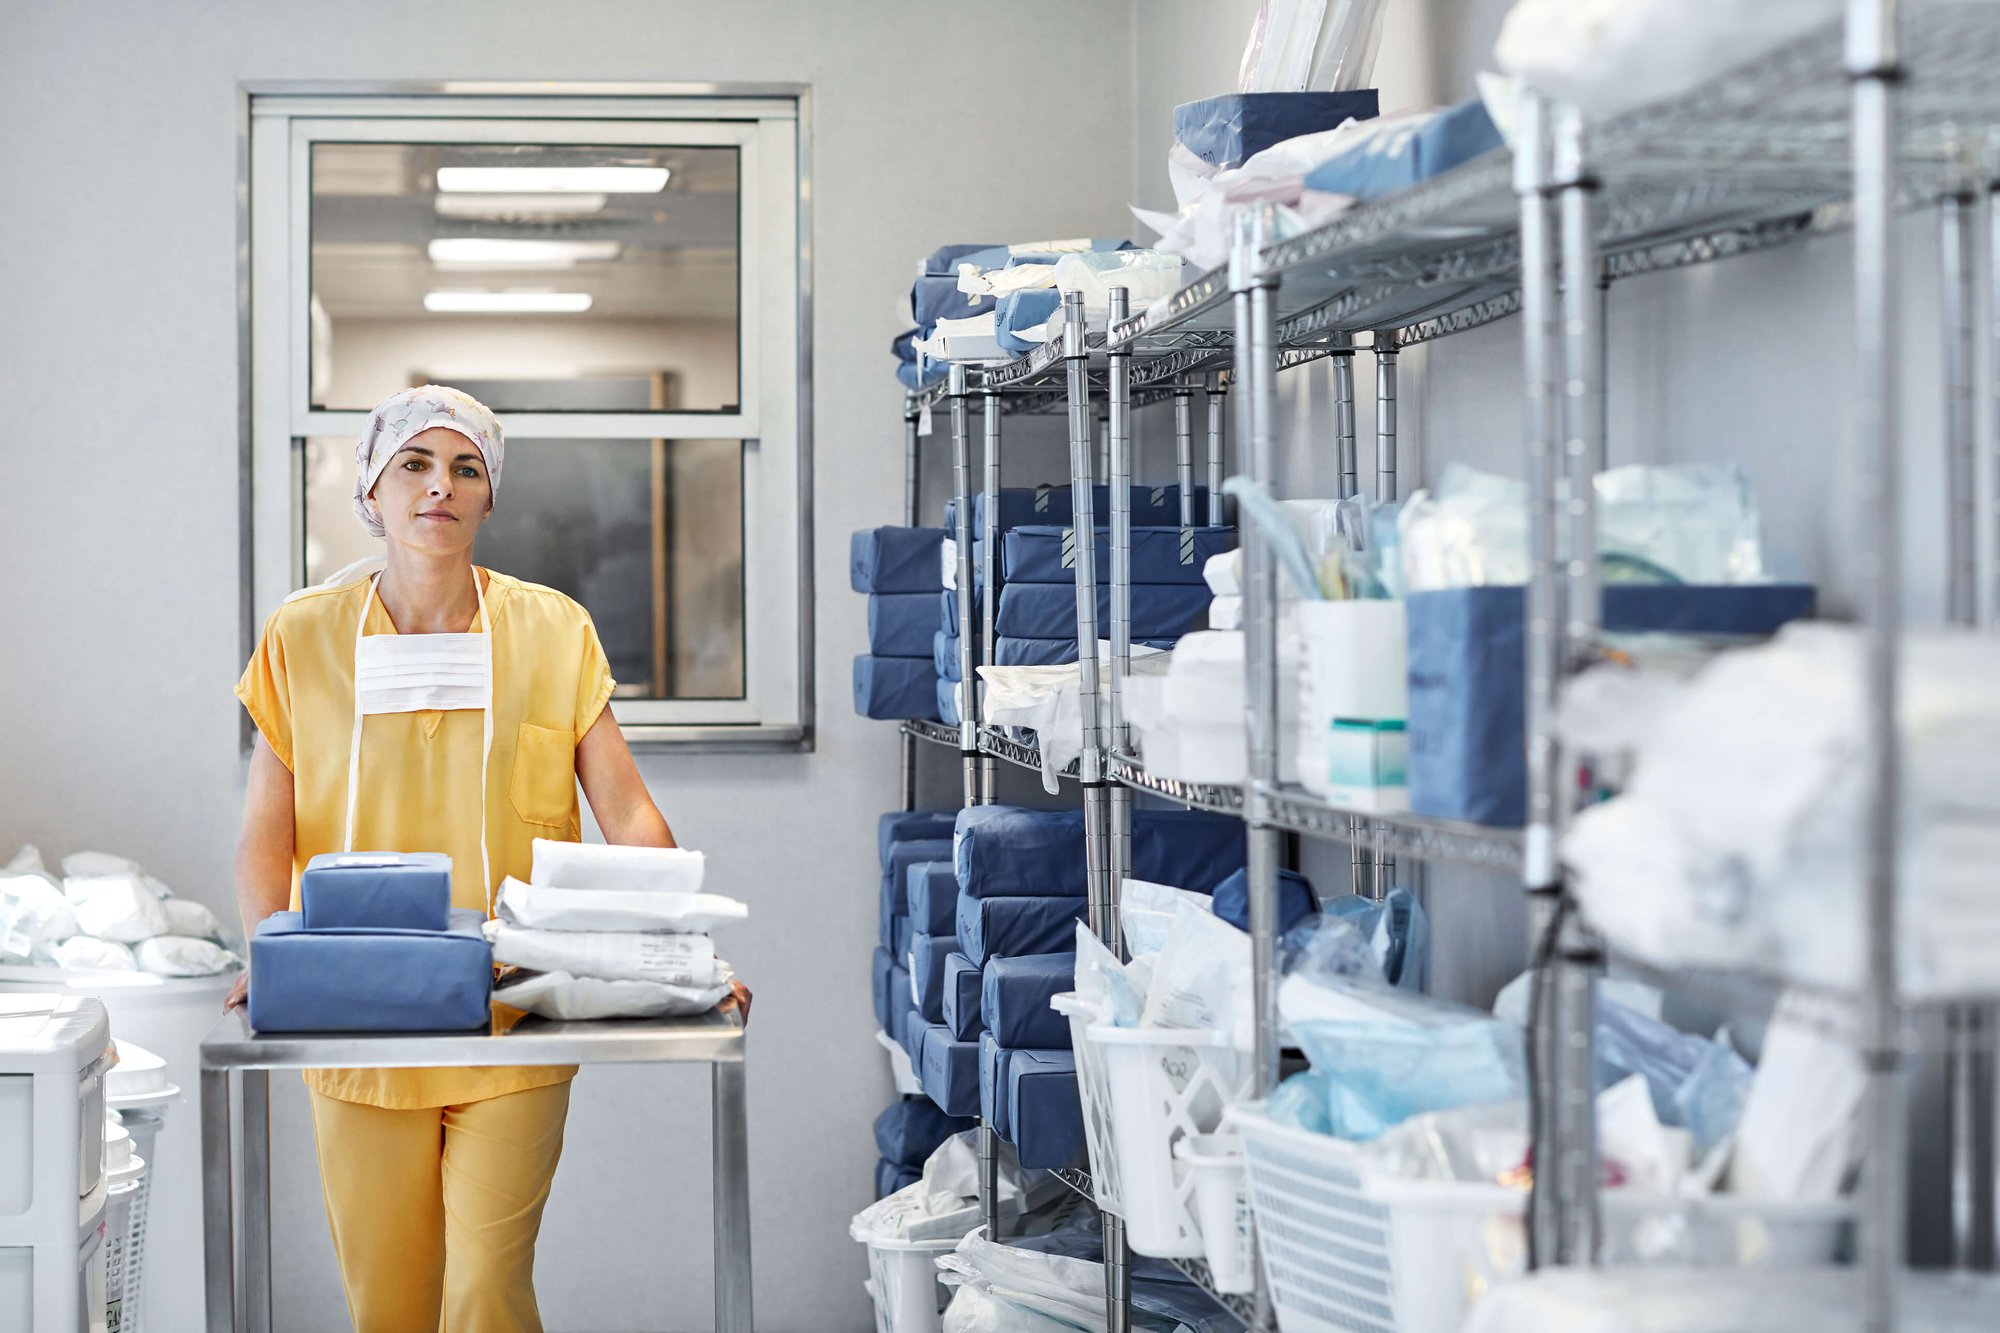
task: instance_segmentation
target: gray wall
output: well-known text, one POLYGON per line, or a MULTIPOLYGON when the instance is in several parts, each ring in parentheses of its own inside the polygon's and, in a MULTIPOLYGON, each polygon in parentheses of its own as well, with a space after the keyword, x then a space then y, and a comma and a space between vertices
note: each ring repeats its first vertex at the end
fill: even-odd
MULTIPOLYGON (((900 397, 887 351, 910 266, 941 241, 1124 232, 1131 157, 1131 6, 1026 0, 1001 24, 985 9, 912 3, 361 3, 9 6, 0 26, 0 386, 6 479, 0 565, 10 576, 0 674, 8 737, 0 770, 0 844, 117 848, 190 895, 227 909, 244 771, 232 685, 239 672, 234 182, 236 83, 248 79, 422 79, 789 80, 813 86, 818 749, 810 756, 642 759, 656 797, 683 841, 708 852, 719 882, 753 902, 755 923, 726 941, 731 958, 757 991, 750 1086, 760 1327, 800 1333, 869 1328, 862 1257, 845 1224, 872 1195, 871 1119, 892 1094, 873 1040, 866 957, 875 940, 873 818, 895 801, 897 748, 889 728, 854 717, 848 701, 849 659, 864 648, 862 604, 845 586, 849 531, 900 519, 900 397), (984 135, 978 153, 944 151, 941 126, 964 114, 997 131, 1005 121, 984 89, 991 71, 1035 71, 1009 95, 1064 88, 1084 123, 1120 127, 1110 135, 984 135)), ((569 1331, 708 1328, 706 1085, 696 1073, 592 1071, 580 1081, 537 1269, 549 1327, 569 1331)), ((298 1081, 281 1077, 277 1087, 278 1326, 303 1333, 344 1326, 298 1081)))

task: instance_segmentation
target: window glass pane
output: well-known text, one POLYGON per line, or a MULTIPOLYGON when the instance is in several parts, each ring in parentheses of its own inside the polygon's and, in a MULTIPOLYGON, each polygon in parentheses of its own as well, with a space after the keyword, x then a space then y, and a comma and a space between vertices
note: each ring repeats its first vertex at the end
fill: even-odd
MULTIPOLYGON (((487 568, 556 588, 581 602, 592 614, 622 698, 731 700, 744 698, 743 447, 739 440, 509 440, 496 509, 476 540, 475 559, 487 568)), ((345 438, 308 438, 304 462, 305 560, 308 582, 318 582, 353 560, 382 553, 384 544, 368 535, 353 512, 353 442, 345 438)))
POLYGON ((506 379, 517 393, 504 410, 736 411, 739 401, 739 150, 732 147, 671 147, 337 143, 318 142, 311 149, 311 399, 316 408, 365 410, 413 383, 506 379), (659 383, 664 395, 633 402, 605 381, 659 383))

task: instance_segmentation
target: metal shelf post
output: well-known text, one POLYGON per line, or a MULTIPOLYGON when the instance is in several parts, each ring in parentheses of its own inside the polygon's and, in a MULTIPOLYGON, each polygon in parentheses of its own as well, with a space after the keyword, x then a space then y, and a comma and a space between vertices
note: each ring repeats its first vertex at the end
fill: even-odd
POLYGON ((963 805, 970 807, 979 802, 979 761, 976 674, 973 653, 975 625, 974 534, 967 396, 967 367, 961 363, 949 367, 948 378, 957 514, 955 537, 957 563, 960 682, 956 691, 960 710, 959 747, 963 771, 963 805))
MULTIPOLYGON (((983 555, 981 562, 984 587, 981 602, 980 662, 990 666, 995 661, 996 643, 995 630, 1001 561, 999 515, 1001 502, 1002 432, 999 393, 982 381, 982 401, 984 436, 984 475, 983 492, 988 498, 982 531, 983 555)), ((981 753, 979 782, 980 804, 992 804, 996 798, 996 759, 989 753, 981 753)), ((985 719, 977 680, 968 682, 968 692, 983 725, 985 719)))
MULTIPOLYGON (((1371 343, 1376 365, 1376 502, 1393 503, 1398 497, 1398 345, 1394 330, 1377 330, 1371 343)), ((1369 895, 1379 901, 1384 899, 1395 886, 1397 868, 1395 858, 1386 850, 1380 826, 1374 821, 1367 822, 1370 833, 1367 844, 1369 895)))
MULTIPOLYGON (((1094 472, 1097 450, 1092 428, 1085 307, 1082 292, 1064 292, 1064 344, 1072 478, 1081 727, 1083 747, 1078 769, 1084 797, 1090 925, 1094 933, 1115 950, 1118 939, 1115 887, 1110 878, 1109 791, 1105 761, 1105 730, 1100 712, 1095 552, 1094 472)), ((1130 1260, 1123 1219, 1108 1212, 1101 1214, 1106 1288, 1106 1316, 1109 1333, 1130 1333, 1130 1260)))
POLYGON ((1208 522, 1209 526, 1222 526, 1224 522, 1224 503, 1222 487, 1225 467, 1223 420, 1227 390, 1221 374, 1217 372, 1209 376, 1206 394, 1208 454, 1207 459, 1209 485, 1208 522))
MULTIPOLYGON (((904 416, 904 470, 903 517, 904 527, 918 526, 920 495, 920 468, 919 413, 907 404, 904 416)), ((900 736, 900 808, 906 812, 916 809, 916 738, 905 730, 900 736)))
POLYGON ((1896 854, 1900 785, 1897 695, 1901 614, 1900 441, 1896 405, 1900 366, 1898 241, 1895 222, 1900 74, 1895 0, 1849 0, 1846 16, 1846 62, 1851 81, 1856 357, 1855 431, 1860 575, 1859 617, 1865 633, 1863 761, 1867 817, 1864 825, 1867 965, 1863 1020, 1867 1082, 1863 1110, 1865 1137, 1860 1238, 1865 1327, 1873 1333, 1891 1333, 1897 1322, 1899 1277, 1905 1262, 1905 1140, 1899 994, 1896 854))
MULTIPOLYGON (((1110 509, 1108 538, 1111 663, 1107 685, 1109 705, 1108 753, 1130 753, 1132 746, 1122 707, 1123 678, 1130 671, 1131 639, 1130 631, 1132 434, 1130 345, 1109 348, 1107 374, 1107 475, 1110 509)), ((1108 791, 1108 870, 1110 894, 1115 907, 1117 895, 1132 866, 1132 790, 1114 782, 1108 791)), ((1109 321, 1114 327, 1128 317, 1129 290, 1115 285, 1109 291, 1109 321)), ((1078 529, 1077 542, 1094 542, 1094 534, 1078 529)), ((1111 947, 1122 952, 1121 944, 1113 938, 1111 947)), ((1183 512, 1191 497, 1182 495, 1183 512)))

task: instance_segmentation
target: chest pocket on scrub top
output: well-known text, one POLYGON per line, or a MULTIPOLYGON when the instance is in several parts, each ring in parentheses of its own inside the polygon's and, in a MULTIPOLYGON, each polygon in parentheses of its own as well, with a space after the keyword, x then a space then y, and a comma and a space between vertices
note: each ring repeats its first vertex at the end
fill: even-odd
POLYGON ((569 827, 575 812, 574 740, 571 732, 522 723, 519 728, 510 784, 510 799, 518 816, 525 822, 561 829, 569 827))

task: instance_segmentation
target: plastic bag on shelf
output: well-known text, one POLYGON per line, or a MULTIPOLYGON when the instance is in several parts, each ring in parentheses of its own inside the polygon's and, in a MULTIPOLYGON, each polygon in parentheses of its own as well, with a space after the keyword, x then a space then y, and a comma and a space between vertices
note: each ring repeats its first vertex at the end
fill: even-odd
POLYGON ((1174 925, 1179 907, 1183 902, 1200 911, 1212 911, 1212 899, 1205 894, 1135 879, 1127 879, 1121 884, 1118 909, 1123 940, 1127 954, 1134 957, 1159 953, 1166 945, 1174 925))
MULTIPOLYGON (((984 722, 995 727, 1031 729, 1036 733, 1045 790, 1053 795, 1059 792, 1059 774, 1082 755, 1080 663, 1019 667, 979 666, 978 673, 985 686, 983 701, 984 722)), ((1133 672, 1165 672, 1168 660, 1166 652, 1134 644, 1131 656, 1133 672)), ((1099 640, 1100 689, 1107 687, 1112 660, 1109 642, 1099 640)))
POLYGON ((44 874, 25 869, 0 876, 0 953, 22 959, 47 958, 51 949, 78 934, 81 929, 66 895, 44 874))
POLYGON ((1238 92, 1245 93, 1307 91, 1349 91, 1369 87, 1380 43, 1387 0, 1263 0, 1254 18, 1239 67, 1238 92))
POLYGON ((198 902, 188 899, 165 899, 162 905, 167 925, 167 935, 219 941, 222 937, 222 925, 210 909, 198 902))
POLYGON ((1145 1006, 1147 984, 1151 973, 1151 964, 1124 963, 1096 937, 1085 921, 1076 924, 1075 992, 1080 1002, 1097 1014, 1100 1021, 1119 1027, 1138 1027, 1145 1006))
POLYGON ((1745 1097, 1729 1173, 1729 1189, 1746 1197, 1785 1201, 1829 1200, 1839 1196, 1859 1162, 1861 1110, 1866 1078, 1858 1051, 1828 1031, 1839 1021, 1835 1006, 1826 998, 1791 992, 1781 999, 1764 1037, 1759 1064, 1745 1097))
POLYGON ((1420 993, 1427 988, 1430 970, 1430 932, 1428 918, 1414 892, 1400 885, 1379 901, 1348 894, 1327 902, 1322 914, 1349 923, 1367 943, 1378 976, 1392 986, 1420 993))
POLYGON ((1155 962, 1140 1027, 1199 1030, 1224 1033, 1239 1050, 1250 1050, 1255 1039, 1250 937, 1203 908, 1183 902, 1177 905, 1172 928, 1155 962))
POLYGON ((1592 117, 1604 118, 1689 91, 1841 15, 1841 0, 1665 0, 1517 0, 1504 21, 1493 55, 1500 68, 1547 94, 1574 104, 1592 117))

